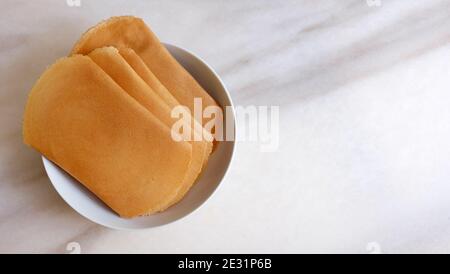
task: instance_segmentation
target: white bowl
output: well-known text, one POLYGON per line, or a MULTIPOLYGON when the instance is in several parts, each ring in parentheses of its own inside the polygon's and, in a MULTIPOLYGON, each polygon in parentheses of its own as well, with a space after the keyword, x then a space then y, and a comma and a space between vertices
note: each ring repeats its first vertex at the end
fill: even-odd
MULTIPOLYGON (((141 229, 154 227, 167 224, 174 221, 178 220, 192 212, 205 202, 217 188, 223 179, 231 163, 235 145, 235 141, 228 141, 226 142, 220 142, 209 160, 206 168, 197 182, 188 193, 180 202, 163 212, 149 216, 126 219, 121 218, 76 180, 56 165, 43 156, 42 157, 45 169, 54 187, 61 197, 75 210, 83 216, 92 221, 107 227, 118 229, 141 229)), ((180 63, 209 93, 222 107, 227 106, 233 107, 232 101, 229 94, 220 78, 204 61, 189 51, 173 45, 165 44, 169 51, 180 63)), ((235 123, 234 112, 232 124, 235 123)))

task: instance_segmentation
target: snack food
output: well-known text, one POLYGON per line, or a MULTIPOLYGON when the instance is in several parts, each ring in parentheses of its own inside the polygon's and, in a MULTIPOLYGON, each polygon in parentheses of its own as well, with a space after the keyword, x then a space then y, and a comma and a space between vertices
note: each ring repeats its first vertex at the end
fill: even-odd
MULTIPOLYGON (((158 79, 150 70, 139 56, 132 49, 128 48, 119 48, 119 53, 142 79, 163 99, 168 106, 172 109, 180 105, 180 104, 158 79)), ((214 140, 210 133, 203 128, 200 123, 191 116, 192 126, 192 132, 196 131, 199 135, 200 133, 203 141, 207 142, 207 148, 205 152, 203 167, 205 167, 207 163, 210 154, 212 150, 212 142, 208 140, 214 140)), ((195 136, 191 135, 192 140, 196 140, 195 136)))
MULTIPOLYGON (((202 98, 202 103, 204 108, 210 106, 218 106, 214 100, 197 82, 174 58, 161 43, 154 33, 147 26, 142 19, 131 16, 121 16, 119 17, 113 17, 100 23, 87 31, 82 36, 73 48, 71 54, 87 54, 97 48, 108 46, 113 46, 117 48, 131 48, 140 56, 147 66, 159 80, 181 104, 187 106, 194 114, 194 98, 202 98)), ((202 123, 204 126, 208 119, 203 119, 202 123)))
POLYGON ((74 47, 70 57, 60 59, 46 70, 31 90, 25 110, 23 128, 24 142, 66 171, 92 192, 121 217, 128 218, 160 212, 181 200, 196 181, 207 163, 213 148, 212 134, 202 126, 203 118, 194 119, 194 98, 201 98, 203 107, 217 106, 216 102, 168 52, 141 19, 126 16, 111 18, 86 32, 74 47), (176 131, 180 117, 172 117, 172 112, 189 118, 189 123, 182 123, 182 130, 189 129, 190 136, 176 131))
POLYGON ((78 180, 122 217, 131 217, 153 213, 161 210, 176 197, 188 170, 192 154, 192 145, 187 142, 176 142, 171 137, 169 128, 123 90, 120 86, 89 58, 85 56, 76 55, 72 57, 60 59, 44 73, 30 92, 24 115, 23 134, 25 143, 35 148, 78 180))
MULTIPOLYGON (((125 91, 139 103, 163 122, 170 129, 177 120, 171 117, 171 109, 137 73, 133 69, 119 53, 117 49, 113 47, 105 47, 94 50, 87 55, 108 74, 125 91)), ((201 171, 204 162, 206 163, 211 152, 211 146, 205 141, 190 141, 192 148, 192 158, 188 169, 179 192, 177 192, 177 196, 173 201, 169 201, 162 206, 162 210, 173 204, 183 197, 194 183, 201 171)))

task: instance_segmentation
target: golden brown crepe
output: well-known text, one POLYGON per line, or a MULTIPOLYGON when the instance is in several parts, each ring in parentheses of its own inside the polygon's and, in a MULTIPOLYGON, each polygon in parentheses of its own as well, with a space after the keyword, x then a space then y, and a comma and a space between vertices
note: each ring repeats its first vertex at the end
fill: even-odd
MULTIPOLYGON (((133 49, 127 48, 119 48, 119 53, 142 79, 163 99, 168 106, 172 109, 176 107, 180 104, 165 87, 158 79, 148 68, 141 58, 135 53, 133 49)), ((203 140, 207 141, 208 148, 205 151, 203 167, 205 167, 210 154, 212 150, 212 142, 206 140, 212 140, 211 134, 207 131, 191 116, 191 120, 193 123, 193 129, 203 136, 203 140)), ((193 138, 195 136, 190 136, 193 138)))
MULTIPOLYGON (((132 97, 149 111, 162 121, 170 129, 177 120, 170 116, 171 109, 137 73, 133 69, 119 53, 117 49, 113 47, 105 47, 94 50, 87 55, 98 65, 120 86, 132 97)), ((192 158, 188 172, 186 174, 181 187, 175 199, 177 201, 183 197, 194 183, 201 171, 204 162, 206 162, 211 151, 211 147, 207 142, 201 141, 191 141, 192 147, 192 158)), ((174 203, 170 201, 162 208, 164 209, 174 203)))
POLYGON ((176 100, 176 99, 165 87, 150 70, 139 55, 131 48, 118 48, 119 53, 143 80, 164 100, 169 107, 173 108, 181 104, 176 100))
POLYGON ((165 124, 170 128, 176 121, 176 119, 172 118, 170 114, 171 109, 169 107, 136 73, 128 64, 119 53, 117 49, 113 47, 105 47, 103 48, 99 48, 86 55, 89 57, 100 67, 125 91, 138 102, 151 112, 165 124))
MULTIPOLYGON (((196 81, 172 56, 143 21, 142 19, 130 16, 123 16, 119 17, 113 17, 100 23, 87 31, 74 46, 71 54, 87 54, 97 48, 108 46, 113 46, 117 48, 131 48, 140 56, 147 66, 159 80, 181 104, 187 106, 194 114, 194 98, 202 98, 202 103, 204 108, 208 106, 218 106, 214 100, 196 81)), ((200 121, 204 126, 208 119, 200 121)))
POLYGON ((23 128, 24 142, 33 147, 78 180, 122 217, 131 217, 153 213, 163 209, 174 200, 183 184, 185 176, 189 169, 192 153, 192 145, 187 142, 177 142, 172 139, 169 127, 162 122, 127 93, 109 76, 87 56, 76 55, 58 61, 45 72, 31 90, 25 111, 23 128))

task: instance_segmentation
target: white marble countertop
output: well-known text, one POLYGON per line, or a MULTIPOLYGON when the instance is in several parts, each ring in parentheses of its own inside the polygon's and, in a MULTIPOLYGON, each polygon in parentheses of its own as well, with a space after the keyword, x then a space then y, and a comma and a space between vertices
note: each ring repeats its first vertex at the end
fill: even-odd
POLYGON ((83 253, 100 252, 198 253, 203 252, 261 253, 296 252, 450 252, 450 247, 450 49, 450 1, 380 0, 378 5, 376 0, 247 1, 81 1, 80 7, 67 5, 66 0, 24 1, 2 0, 0 13, 0 252, 66 252, 67 243, 78 242, 83 253), (206 60, 224 80, 237 105, 280 105, 280 146, 276 152, 261 152, 257 143, 240 142, 227 178, 208 203, 188 217, 170 225, 142 231, 116 231, 101 227, 83 218, 68 206, 53 189, 45 173, 39 154, 23 145, 21 135, 22 114, 28 91, 45 68, 59 57, 65 55, 84 30, 109 16, 132 14, 143 18, 163 40, 188 48, 206 60))

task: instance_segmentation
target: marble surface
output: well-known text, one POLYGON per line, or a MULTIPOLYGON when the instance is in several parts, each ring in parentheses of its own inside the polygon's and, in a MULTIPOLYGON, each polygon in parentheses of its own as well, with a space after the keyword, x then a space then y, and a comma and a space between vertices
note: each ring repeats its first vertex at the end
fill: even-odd
POLYGON ((80 6, 69 6, 65 0, 18 1, 2 0, 0 13, 0 252, 48 252, 65 253, 69 243, 78 242, 82 253, 103 252, 195 253, 204 252, 259 253, 336 252, 345 253, 446 252, 450 251, 450 69, 450 2, 445 0, 410 1, 405 0, 215 1, 82 1, 80 6), (46 66, 67 53, 83 31, 103 19, 124 13, 143 17, 163 40, 188 48, 206 60, 218 73, 227 85, 237 105, 278 105, 280 109, 280 146, 276 152, 262 152, 257 142, 239 142, 234 162, 225 181, 207 204, 185 219, 163 227, 141 231, 114 231, 94 224, 77 214, 55 192, 46 176, 39 154, 23 145, 21 137, 21 120, 27 93, 46 66))

